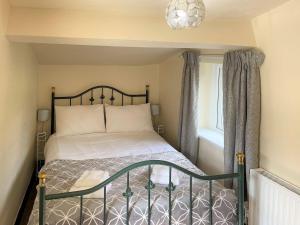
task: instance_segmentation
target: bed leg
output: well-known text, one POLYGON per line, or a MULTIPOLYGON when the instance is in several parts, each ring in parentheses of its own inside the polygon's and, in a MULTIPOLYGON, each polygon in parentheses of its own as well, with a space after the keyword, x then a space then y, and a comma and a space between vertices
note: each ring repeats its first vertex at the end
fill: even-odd
POLYGON ((146 103, 149 103, 149 85, 146 85, 146 103))
POLYGON ((51 102, 51 134, 53 134, 55 130, 55 87, 52 87, 51 102))
POLYGON ((236 155, 238 163, 238 175, 239 173, 238 182, 238 224, 240 225, 244 225, 244 168, 245 170, 244 160, 245 156, 244 153, 237 153, 236 155))
POLYGON ((45 172, 41 172, 39 175, 39 225, 45 225, 45 192, 46 192, 45 188, 46 178, 46 174, 45 172))

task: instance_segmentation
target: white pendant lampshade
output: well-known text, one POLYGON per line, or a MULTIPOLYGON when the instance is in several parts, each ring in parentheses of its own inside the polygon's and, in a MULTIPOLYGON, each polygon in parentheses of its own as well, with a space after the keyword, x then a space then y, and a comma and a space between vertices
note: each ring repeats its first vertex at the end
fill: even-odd
POLYGON ((151 104, 151 112, 153 116, 158 116, 160 113, 160 108, 158 104, 151 104))
POLYGON ((170 0, 169 4, 166 10, 166 19, 169 26, 173 29, 181 29, 191 27, 196 27, 204 20, 205 16, 205 10, 206 12, 205 6, 202 0, 170 0))
POLYGON ((37 118, 39 122, 44 122, 48 121, 50 113, 50 110, 48 109, 38 109, 38 118, 37 118))

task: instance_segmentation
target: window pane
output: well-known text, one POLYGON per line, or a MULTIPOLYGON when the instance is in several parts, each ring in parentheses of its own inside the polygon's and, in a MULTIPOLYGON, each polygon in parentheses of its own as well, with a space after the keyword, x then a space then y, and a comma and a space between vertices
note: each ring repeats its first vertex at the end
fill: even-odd
POLYGON ((200 127, 198 128, 203 128, 220 131, 223 131, 223 103, 222 66, 219 62, 200 62, 199 100, 199 114, 200 124, 199 122, 200 127))

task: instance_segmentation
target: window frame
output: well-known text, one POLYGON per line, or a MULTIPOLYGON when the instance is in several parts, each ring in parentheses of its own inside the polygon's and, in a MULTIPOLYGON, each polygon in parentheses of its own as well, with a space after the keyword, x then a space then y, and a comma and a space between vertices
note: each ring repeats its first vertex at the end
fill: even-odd
POLYGON ((217 111, 216 126, 215 126, 218 131, 224 132, 224 127, 223 102, 223 64, 216 64, 217 70, 218 70, 217 75, 217 111))

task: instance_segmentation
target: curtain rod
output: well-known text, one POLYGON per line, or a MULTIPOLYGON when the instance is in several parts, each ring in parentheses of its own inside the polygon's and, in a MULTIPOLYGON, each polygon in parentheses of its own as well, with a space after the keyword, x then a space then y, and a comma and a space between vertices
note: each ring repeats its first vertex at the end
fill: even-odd
POLYGON ((200 52, 199 56, 224 56, 224 54, 201 54, 200 52))
MULTIPOLYGON (((218 57, 224 57, 224 54, 199 54, 199 57, 204 56, 218 57)), ((179 56, 179 57, 183 57, 181 53, 179 56)))

